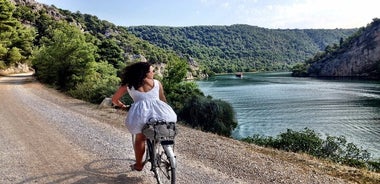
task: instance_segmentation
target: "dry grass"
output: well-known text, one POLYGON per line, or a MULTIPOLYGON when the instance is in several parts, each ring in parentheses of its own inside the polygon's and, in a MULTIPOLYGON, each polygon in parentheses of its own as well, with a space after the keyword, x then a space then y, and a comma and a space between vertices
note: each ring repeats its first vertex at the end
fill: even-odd
POLYGON ((305 154, 287 152, 279 150, 268 148, 261 148, 259 149, 255 149, 255 151, 281 159, 281 160, 289 162, 297 165, 305 170, 311 170, 317 173, 321 173, 340 178, 347 180, 353 183, 366 184, 380 184, 380 173, 372 172, 365 169, 360 169, 346 166, 338 164, 328 160, 318 158, 305 154))

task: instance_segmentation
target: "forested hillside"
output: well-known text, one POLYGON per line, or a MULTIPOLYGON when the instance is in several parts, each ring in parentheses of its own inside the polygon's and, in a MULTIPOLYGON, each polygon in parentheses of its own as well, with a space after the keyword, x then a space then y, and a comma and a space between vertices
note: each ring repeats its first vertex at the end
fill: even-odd
POLYGON ((340 40, 344 39, 354 33, 357 29, 269 29, 246 25, 234 25, 230 26, 203 26, 181 27, 145 26, 128 27, 129 31, 139 37, 162 48, 172 49, 179 54, 192 58, 200 63, 205 65, 208 70, 216 73, 225 72, 250 71, 270 71, 289 70, 291 66, 298 62, 302 62, 311 57, 318 52, 324 50, 326 46, 334 43, 338 44, 340 40))
MULTIPOLYGON (((3 69, 25 63, 36 70, 36 77, 41 81, 51 85, 63 91, 78 95, 81 98, 94 102, 98 102, 111 93, 118 84, 117 74, 127 64, 138 61, 146 61, 159 66, 164 66, 169 63, 182 65, 186 75, 188 68, 186 60, 179 57, 173 52, 155 46, 127 32, 126 28, 117 26, 105 20, 100 20, 94 16, 78 12, 74 13, 51 6, 40 4, 32 0, 0 0, 0 7, 1 11, 0 18, 0 69, 3 69), (80 88, 97 91, 97 94, 81 92, 80 88)), ((181 81, 185 76, 180 76, 181 81)))

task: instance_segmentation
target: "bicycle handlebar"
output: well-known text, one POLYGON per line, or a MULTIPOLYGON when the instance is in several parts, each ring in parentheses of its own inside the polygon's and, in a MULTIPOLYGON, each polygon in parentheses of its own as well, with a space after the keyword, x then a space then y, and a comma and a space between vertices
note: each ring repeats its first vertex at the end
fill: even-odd
POLYGON ((114 108, 120 110, 118 109, 125 111, 129 111, 129 110, 131 106, 129 105, 125 106, 127 107, 114 106, 114 108))

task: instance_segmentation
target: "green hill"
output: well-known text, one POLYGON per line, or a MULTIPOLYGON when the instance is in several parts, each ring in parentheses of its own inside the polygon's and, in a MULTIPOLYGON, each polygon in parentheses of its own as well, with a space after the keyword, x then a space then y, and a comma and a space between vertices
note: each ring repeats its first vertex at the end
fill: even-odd
POLYGON ((145 26, 128 27, 128 31, 143 39, 148 41, 162 48, 174 50, 178 54, 194 59, 211 71, 217 73, 226 72, 249 71, 280 71, 289 70, 291 66, 296 63, 304 61, 331 44, 336 43, 354 33, 357 29, 269 29, 246 25, 233 25, 231 26, 203 26, 181 27, 145 26))

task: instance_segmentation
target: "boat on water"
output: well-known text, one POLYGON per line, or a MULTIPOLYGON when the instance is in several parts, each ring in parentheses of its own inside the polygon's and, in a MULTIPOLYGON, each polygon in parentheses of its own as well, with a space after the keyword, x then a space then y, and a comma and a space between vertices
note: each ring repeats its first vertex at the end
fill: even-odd
POLYGON ((239 78, 243 78, 243 73, 241 72, 237 73, 235 73, 235 76, 239 78))

